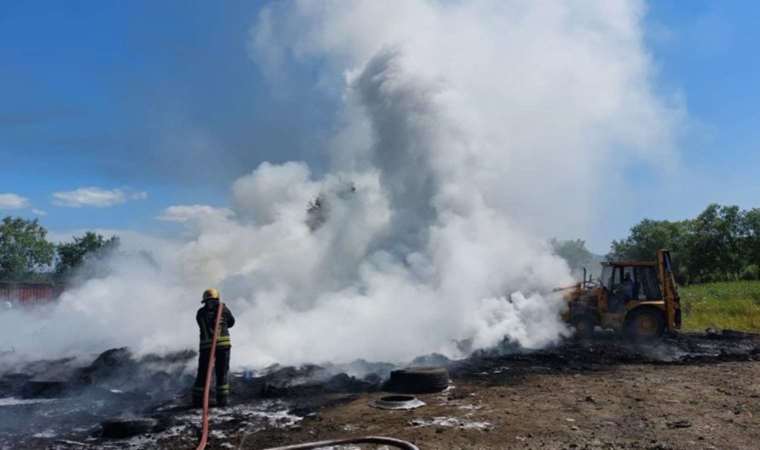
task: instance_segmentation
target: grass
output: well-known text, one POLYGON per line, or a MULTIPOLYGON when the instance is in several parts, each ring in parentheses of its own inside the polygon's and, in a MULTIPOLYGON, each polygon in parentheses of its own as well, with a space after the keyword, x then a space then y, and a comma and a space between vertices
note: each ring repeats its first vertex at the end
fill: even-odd
POLYGON ((735 281, 694 285, 679 288, 682 303, 683 317, 683 329, 689 331, 702 331, 708 328, 729 329, 741 331, 760 332, 760 281, 735 281))

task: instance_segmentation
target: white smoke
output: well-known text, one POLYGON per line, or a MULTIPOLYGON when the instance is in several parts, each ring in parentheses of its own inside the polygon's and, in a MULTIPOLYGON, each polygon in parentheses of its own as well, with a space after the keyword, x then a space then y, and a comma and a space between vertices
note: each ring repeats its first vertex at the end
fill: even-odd
POLYGON ((671 160, 671 140, 679 115, 654 94, 652 65, 642 41, 643 5, 637 1, 361 1, 279 2, 264 10, 252 28, 251 55, 276 89, 287 95, 291 71, 319 67, 318 88, 341 99, 340 123, 329 148, 330 172, 316 177, 305 163, 263 164, 232 184, 233 204, 228 208, 177 204, 160 217, 187 225, 188 241, 157 252, 155 267, 132 259, 113 261, 113 274, 67 292, 47 325, 31 327, 40 339, 12 324, 6 341, 29 339, 21 349, 71 350, 126 344, 144 352, 193 346, 197 336, 193 317, 201 291, 217 285, 239 321, 232 330, 235 364, 260 366, 272 363, 343 361, 361 357, 373 360, 401 361, 433 351, 459 357, 463 341, 473 348, 491 347, 506 337, 526 347, 542 347, 560 338, 566 330, 558 317, 562 301, 541 294, 570 281, 566 264, 551 253, 544 239, 552 235, 582 235, 590 223, 603 218, 588 199, 615 187, 628 163, 671 160))

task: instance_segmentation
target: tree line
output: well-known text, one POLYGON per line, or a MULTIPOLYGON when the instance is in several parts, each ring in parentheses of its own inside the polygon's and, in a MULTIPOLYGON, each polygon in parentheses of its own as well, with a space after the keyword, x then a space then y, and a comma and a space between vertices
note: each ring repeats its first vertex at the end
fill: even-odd
MULTIPOLYGON (((644 219, 633 227, 626 238, 613 241, 606 260, 653 260, 657 250, 663 248, 671 250, 677 282, 684 284, 738 280, 760 280, 760 208, 745 210, 738 207, 711 204, 695 218, 678 221, 644 219)), ((47 240, 47 231, 38 221, 8 216, 0 224, 0 281, 31 281, 36 280, 63 281, 86 268, 88 261, 101 259, 119 248, 119 238, 115 236, 108 238, 91 231, 79 236, 74 236, 72 241, 55 244, 47 240)), ((556 254, 564 258, 577 275, 585 267, 591 270, 601 258, 589 251, 581 239, 562 241, 551 239, 550 244, 556 254)))
POLYGON ((115 236, 106 239, 102 235, 89 231, 81 236, 74 236, 70 242, 56 243, 47 241, 47 231, 36 219, 32 220, 9 216, 4 218, 0 224, 0 281, 31 281, 63 282, 87 268, 89 262, 103 258, 119 248, 119 238, 115 236))
POLYGON ((549 241, 550 247, 555 254, 565 260, 571 270, 572 275, 576 278, 580 279, 583 275, 583 270, 586 269, 588 273, 594 276, 598 276, 601 270, 599 264, 604 258, 594 254, 587 249, 585 241, 581 239, 569 240, 559 240, 554 238, 549 241))
POLYGON ((645 219, 631 228, 629 235, 625 239, 613 241, 608 259, 620 259, 651 260, 658 248, 668 248, 673 256, 674 271, 678 282, 684 284, 739 280, 760 280, 760 208, 744 210, 736 206, 727 206, 711 204, 695 218, 679 221, 655 220, 645 219))
POLYGON ((594 273, 598 270, 598 262, 605 260, 654 260, 657 249, 665 248, 671 251, 676 279, 681 284, 690 284, 721 281, 746 280, 760 280, 760 208, 743 210, 737 206, 726 206, 711 204, 695 218, 678 221, 644 219, 633 227, 626 238, 612 242, 609 253, 605 256, 595 255, 587 249, 584 240, 563 240, 551 239, 549 243, 555 254, 565 259, 575 276, 580 276, 584 267, 594 273))

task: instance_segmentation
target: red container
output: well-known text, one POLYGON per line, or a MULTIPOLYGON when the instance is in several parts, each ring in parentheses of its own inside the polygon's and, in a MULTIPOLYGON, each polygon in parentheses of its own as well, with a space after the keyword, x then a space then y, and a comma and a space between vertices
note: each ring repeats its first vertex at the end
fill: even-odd
POLYGON ((27 283, 21 282, 17 283, 5 282, 0 282, 0 301, 18 302, 25 306, 31 306, 41 304, 47 304, 53 302, 58 298, 62 291, 60 287, 56 285, 48 283, 27 283))

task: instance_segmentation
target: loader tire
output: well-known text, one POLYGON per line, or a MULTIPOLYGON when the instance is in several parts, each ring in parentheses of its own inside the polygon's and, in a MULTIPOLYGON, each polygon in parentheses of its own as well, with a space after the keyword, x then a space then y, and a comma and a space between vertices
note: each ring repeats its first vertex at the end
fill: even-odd
POLYGON ((157 419, 147 418, 114 418, 101 422, 102 432, 102 437, 107 438, 118 439, 125 438, 141 434, 149 433, 155 428, 158 423, 157 419))
POLYGON ((571 322, 574 329, 574 337, 577 339, 589 339, 593 337, 595 328, 595 321, 590 315, 584 314, 582 315, 578 315, 574 317, 571 322))
POLYGON ((397 393, 416 394, 433 393, 445 390, 449 385, 449 374, 447 368, 435 367, 421 367, 417 368, 410 368, 392 371, 388 383, 384 386, 384 390, 397 393))
POLYGON ((658 309, 651 307, 636 308, 628 314, 625 321, 624 328, 627 337, 633 340, 640 341, 646 341, 660 338, 663 334, 665 329, 665 320, 664 313, 658 309))

